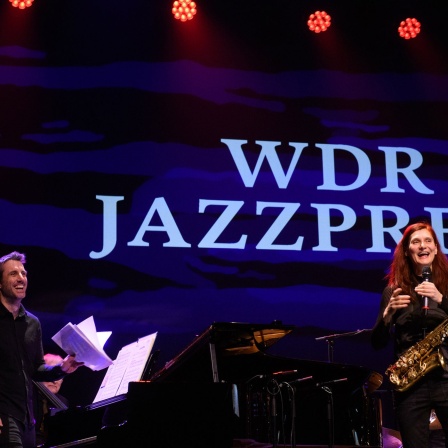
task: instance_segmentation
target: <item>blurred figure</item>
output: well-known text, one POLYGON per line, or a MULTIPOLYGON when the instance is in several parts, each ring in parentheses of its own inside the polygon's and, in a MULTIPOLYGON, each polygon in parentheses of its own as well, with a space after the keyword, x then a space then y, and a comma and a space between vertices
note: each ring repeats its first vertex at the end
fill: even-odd
MULTIPOLYGON (((46 424, 47 418, 57 412, 57 411, 66 409, 69 404, 67 399, 62 395, 59 392, 63 382, 63 378, 52 381, 45 381, 40 383, 36 383, 37 392, 35 395, 35 413, 36 443, 38 447, 42 445, 46 442, 47 436, 46 424)), ((63 360, 59 355, 51 354, 45 354, 44 357, 45 363, 50 366, 60 365, 63 360)))
POLYGON ((28 283, 27 271, 24 266, 26 259, 24 254, 17 252, 13 252, 0 258, 0 414, 0 447, 35 448, 34 387, 33 381, 46 381, 57 380, 74 371, 83 364, 76 361, 74 356, 68 356, 58 365, 52 367, 45 364, 43 357, 42 336, 42 331, 39 319, 24 308, 22 302, 26 295, 28 283))

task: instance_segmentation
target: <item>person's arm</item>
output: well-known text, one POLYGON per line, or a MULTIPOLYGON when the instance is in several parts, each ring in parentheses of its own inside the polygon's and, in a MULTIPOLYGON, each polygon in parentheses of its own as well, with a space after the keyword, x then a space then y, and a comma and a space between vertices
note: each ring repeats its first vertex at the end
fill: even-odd
POLYGON ((410 295, 404 294, 401 288, 392 289, 391 287, 387 287, 383 292, 380 309, 377 320, 372 333, 372 346, 376 349, 384 348, 390 340, 390 332, 395 320, 395 315, 397 311, 408 307, 411 301, 410 295))
POLYGON ((438 306, 448 315, 448 297, 446 296, 442 296, 442 299, 438 306))
POLYGON ((420 296, 425 297, 437 303, 439 308, 441 308, 444 312, 448 314, 448 298, 441 293, 437 288, 434 283, 429 281, 425 281, 416 286, 415 290, 420 296))
POLYGON ((76 361, 75 356, 71 355, 68 355, 63 361, 60 366, 61 370, 66 374, 69 374, 73 372, 79 367, 85 364, 83 363, 85 362, 80 362, 76 361))
POLYGON ((37 319, 30 322, 35 326, 35 340, 34 367, 34 372, 32 376, 33 380, 38 382, 47 381, 54 381, 62 378, 66 375, 59 366, 51 366, 46 364, 44 358, 44 354, 42 340, 42 332, 40 323, 37 319))
POLYGON ((380 349, 386 347, 390 339, 391 322, 386 322, 384 319, 384 311, 389 301, 392 292, 385 289, 383 292, 379 312, 376 321, 372 331, 371 338, 371 343, 374 349, 380 349))
POLYGON ((45 381, 54 381, 60 379, 73 372, 85 363, 76 361, 75 356, 71 355, 67 355, 60 364, 52 366, 46 365, 42 359, 42 364, 38 367, 37 371, 33 379, 40 382, 45 381))
POLYGON ((392 316, 387 308, 390 302, 391 297, 393 292, 391 288, 385 288, 382 294, 379 312, 377 317, 376 322, 373 328, 371 336, 371 343, 374 349, 380 349, 386 347, 390 339, 390 332, 392 325, 392 316))
POLYGON ((46 381, 53 381, 61 379, 66 375, 75 371, 80 366, 84 364, 76 361, 75 356, 69 355, 64 358, 61 363, 54 365, 45 364, 42 340, 42 332, 40 323, 37 319, 34 321, 36 336, 35 340, 36 342, 34 364, 34 374, 32 379, 39 382, 46 381))

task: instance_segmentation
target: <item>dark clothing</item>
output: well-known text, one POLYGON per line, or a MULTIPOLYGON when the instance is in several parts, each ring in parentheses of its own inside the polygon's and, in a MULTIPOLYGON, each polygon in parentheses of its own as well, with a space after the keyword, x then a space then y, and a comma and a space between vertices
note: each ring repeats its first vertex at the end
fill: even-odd
POLYGON ((65 375, 60 366, 49 367, 44 364, 41 328, 38 318, 30 313, 21 305, 18 316, 15 320, 13 316, 0 302, 0 415, 7 415, 28 426, 34 424, 33 395, 33 385, 32 380, 39 381, 51 381, 61 378, 65 375))
MULTIPOLYGON (((448 372, 440 367, 436 367, 413 385, 407 391, 394 393, 395 404, 397 419, 403 442, 404 448, 424 448, 429 446, 430 433, 429 424, 431 409, 435 410, 442 425, 448 431, 448 372)), ((392 317, 391 324, 385 325, 383 318, 383 313, 393 293, 392 288, 388 287, 383 290, 380 308, 377 320, 372 332, 372 344, 374 348, 379 349, 385 347, 392 338, 394 345, 394 353, 396 359, 408 349, 424 338, 431 331, 448 318, 448 299, 444 297, 439 305, 433 300, 428 301, 429 309, 426 314, 422 312, 423 298, 420 297, 418 301, 413 301, 405 308, 397 310, 392 317)), ((446 341, 442 345, 442 351, 448 364, 448 351, 446 341)))
MULTIPOLYGON (((53 403, 48 403, 47 398, 43 395, 41 391, 35 389, 35 400, 36 440, 36 445, 38 446, 44 444, 46 440, 46 420, 48 417, 48 415, 54 415, 58 410, 53 403)), ((54 394, 64 405, 68 407, 68 400, 63 396, 59 394, 54 394)))
POLYGON ((0 446, 3 447, 14 448, 31 447, 35 447, 35 442, 34 425, 26 425, 10 417, 3 415, 1 417, 3 424, 0 435, 0 446))
POLYGON ((435 328, 448 317, 448 297, 443 297, 441 305, 431 300, 428 301, 429 308, 426 318, 422 313, 423 299, 415 303, 411 302, 406 308, 400 309, 395 312, 389 325, 384 324, 383 313, 388 303, 393 292, 391 288, 387 287, 383 291, 380 308, 377 320, 372 333, 372 346, 377 349, 384 348, 393 336, 394 344, 394 353, 397 358, 405 351, 423 338, 424 327, 427 333, 435 328))
MULTIPOLYGON (((431 409, 434 409, 441 423, 448 421, 448 381, 444 379, 440 380, 428 376, 420 380, 408 391, 395 393, 395 399, 396 413, 399 426, 404 447, 417 448, 434 447, 436 441, 429 428, 429 422, 431 409)), ((439 436, 439 445, 445 446, 444 438, 439 436)))
POLYGON ((439 429, 435 430, 431 430, 430 433, 430 447, 433 448, 445 448, 445 437, 442 429, 439 429))

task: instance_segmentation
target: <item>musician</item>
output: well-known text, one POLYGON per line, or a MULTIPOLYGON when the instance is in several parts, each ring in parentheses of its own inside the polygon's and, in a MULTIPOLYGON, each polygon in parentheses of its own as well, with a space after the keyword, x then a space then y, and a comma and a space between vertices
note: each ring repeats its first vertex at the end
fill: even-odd
POLYGON ((43 358, 42 337, 41 327, 38 318, 26 310, 22 305, 22 301, 25 297, 28 283, 27 272, 24 267, 26 259, 24 254, 17 252, 13 252, 0 258, 0 413, 0 447, 30 448, 35 446, 35 437, 33 403, 33 385, 32 380, 39 381, 59 379, 65 375, 74 371, 82 364, 76 361, 74 356, 67 356, 60 365, 51 367, 46 365, 43 358))
MULTIPOLYGON (((35 419, 36 441, 37 446, 43 445, 46 441, 46 437, 47 433, 45 425, 47 416, 52 414, 52 409, 57 411, 58 407, 47 398, 48 395, 55 395, 58 400, 64 404, 67 408, 69 403, 66 397, 65 397, 59 393, 63 382, 63 378, 55 380, 42 382, 41 385, 48 389, 49 392, 45 393, 36 387, 37 390, 35 394, 35 419)), ((44 355, 44 360, 47 366, 52 366, 60 365, 64 360, 58 355, 49 353, 44 355)))
MULTIPOLYGON (((372 346, 377 349, 385 347, 391 338, 393 339, 396 358, 412 347, 427 334, 448 318, 448 260, 442 251, 435 232, 429 223, 420 222, 408 226, 395 249, 390 269, 386 277, 387 285, 383 292, 378 317, 372 333, 372 346), (422 274, 429 266, 431 278, 425 281, 422 274)), ((395 410, 404 448, 421 448, 429 446, 430 432, 428 422, 433 408, 436 412, 445 434, 448 435, 448 373, 441 366, 437 367, 419 378, 406 391, 394 391, 395 410)), ((442 347, 444 357, 448 354, 445 342, 442 347)))

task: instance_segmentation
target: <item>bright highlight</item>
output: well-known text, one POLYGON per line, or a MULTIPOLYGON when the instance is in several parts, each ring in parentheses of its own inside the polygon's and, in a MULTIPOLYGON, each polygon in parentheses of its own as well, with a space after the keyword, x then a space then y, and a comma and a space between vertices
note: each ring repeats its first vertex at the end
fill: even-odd
POLYGON ((177 1, 177 0, 173 2, 172 12, 176 20, 180 20, 182 22, 193 19, 197 11, 195 2, 190 0, 183 0, 177 1))
POLYGON ((34 0, 9 0, 12 6, 22 10, 33 5, 34 0))
POLYGON ((316 33, 324 32, 330 27, 331 23, 331 16, 324 11, 316 11, 315 13, 310 15, 307 24, 310 30, 316 33))
POLYGON ((407 18, 406 20, 402 21, 401 22, 399 27, 398 28, 398 32, 400 36, 401 37, 405 39, 409 39, 417 37, 421 30, 421 25, 419 21, 417 19, 413 18, 407 18))

